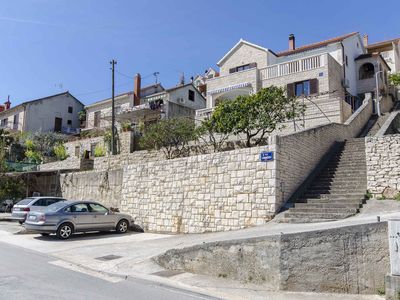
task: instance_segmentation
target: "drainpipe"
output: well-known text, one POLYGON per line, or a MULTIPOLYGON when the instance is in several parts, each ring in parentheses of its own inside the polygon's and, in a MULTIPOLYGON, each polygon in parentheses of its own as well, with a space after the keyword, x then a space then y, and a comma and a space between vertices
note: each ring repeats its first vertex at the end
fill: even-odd
MULTIPOLYGON (((343 74, 343 83, 344 95, 346 98, 347 91, 345 86, 346 84, 346 67, 345 52, 343 42, 340 42, 342 49, 342 56, 343 74)), ((341 100, 340 102, 341 120, 344 121, 343 112, 343 104, 341 100)))
MULTIPOLYGON (((380 109, 379 91, 379 81, 378 76, 379 74, 385 72, 383 71, 379 71, 375 73, 376 85, 376 101, 377 113, 378 117, 381 116, 380 109)), ((379 64, 378 65, 379 67, 379 64)))

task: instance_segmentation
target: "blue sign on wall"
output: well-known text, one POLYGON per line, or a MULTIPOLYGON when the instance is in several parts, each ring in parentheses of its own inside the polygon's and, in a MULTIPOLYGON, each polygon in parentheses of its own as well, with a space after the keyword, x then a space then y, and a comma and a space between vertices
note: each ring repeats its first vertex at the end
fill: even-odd
POLYGON ((274 159, 274 152, 270 151, 264 151, 260 153, 260 161, 262 162, 273 161, 274 159))

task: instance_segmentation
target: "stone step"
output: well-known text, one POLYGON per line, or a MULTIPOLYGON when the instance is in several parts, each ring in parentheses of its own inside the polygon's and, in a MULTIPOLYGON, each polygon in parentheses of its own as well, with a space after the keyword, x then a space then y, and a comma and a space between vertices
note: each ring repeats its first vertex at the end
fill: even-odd
POLYGON ((337 185, 365 185, 367 184, 367 180, 366 179, 358 178, 349 178, 348 180, 338 177, 336 178, 319 178, 315 181, 314 181, 312 185, 337 185))
POLYGON ((361 193, 366 190, 366 186, 356 187, 336 187, 332 188, 326 187, 314 187, 312 186, 307 189, 307 194, 322 194, 335 195, 339 194, 348 195, 351 193, 361 193))
POLYGON ((346 178, 347 177, 355 177, 366 176, 366 170, 350 170, 344 171, 346 170, 339 170, 332 169, 328 170, 323 170, 325 171, 321 172, 320 177, 329 176, 335 175, 337 178, 338 176, 346 178))
POLYGON ((353 208, 357 209, 361 207, 361 204, 359 203, 355 203, 351 202, 346 204, 347 203, 325 203, 327 202, 321 203, 307 202, 305 203, 295 203, 295 208, 353 208))

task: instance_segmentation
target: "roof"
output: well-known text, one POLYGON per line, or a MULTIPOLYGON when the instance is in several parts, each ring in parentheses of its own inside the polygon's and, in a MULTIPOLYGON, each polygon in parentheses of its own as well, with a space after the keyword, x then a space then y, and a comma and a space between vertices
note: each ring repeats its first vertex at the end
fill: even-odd
MULTIPOLYGON (((85 106, 87 107, 88 108, 106 103, 111 101, 113 99, 109 98, 108 98, 101 100, 85 106)), ((162 90, 166 91, 165 90, 165 88, 160 84, 162 83, 158 83, 150 85, 141 88, 141 92, 151 88, 154 87, 160 86, 162 90)), ((115 98, 132 95, 134 93, 133 91, 129 91, 129 92, 122 93, 114 96, 115 98)), ((149 96, 153 95, 152 93, 151 95, 147 95, 149 96)))
POLYGON ((277 56, 284 56, 299 53, 305 51, 323 47, 333 43, 341 42, 345 39, 358 34, 358 32, 354 32, 347 34, 333 38, 318 42, 306 45, 296 48, 293 50, 288 50, 282 51, 277 53, 277 56))
POLYGON ((394 42, 398 42, 398 43, 400 42, 400 38, 394 38, 396 39, 392 39, 383 41, 370 44, 366 46, 367 50, 369 48, 373 48, 381 46, 386 46, 384 45, 390 44, 394 42))
POLYGON ((10 109, 0 112, 0 114, 6 112, 10 112, 8 111, 13 110, 20 107, 25 106, 32 103, 44 100, 51 98, 58 97, 58 96, 67 95, 73 98, 83 106, 85 105, 68 91, 66 91, 61 93, 60 93, 36 99, 23 102, 18 105, 15 106, 10 108, 10 109))
POLYGON ((381 55, 380 53, 367 53, 369 54, 365 54, 359 55, 359 56, 355 58, 355 61, 368 58, 375 57, 380 57, 381 59, 390 71, 391 69, 385 60, 381 55))
POLYGON ((231 54, 232 53, 243 44, 253 47, 266 52, 273 52, 268 49, 263 47, 249 42, 242 39, 240 39, 222 58, 218 61, 217 65, 220 66, 231 54))

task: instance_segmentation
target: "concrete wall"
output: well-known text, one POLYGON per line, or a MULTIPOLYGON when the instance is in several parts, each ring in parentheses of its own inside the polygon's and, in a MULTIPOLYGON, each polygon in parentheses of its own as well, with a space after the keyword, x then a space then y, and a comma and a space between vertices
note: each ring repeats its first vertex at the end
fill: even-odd
POLYGON ((377 137, 367 137, 365 141, 366 149, 367 175, 367 187, 370 192, 379 197, 387 187, 391 188, 400 192, 400 134, 395 134, 393 135, 389 135, 377 137))
POLYGON ((387 222, 367 224, 317 231, 305 232, 222 242, 210 243, 183 249, 170 250, 155 259, 159 264, 167 269, 184 271, 238 280, 245 283, 256 283, 272 290, 280 290, 314 292, 326 292, 364 294, 375 294, 378 288, 384 287, 384 277, 389 270, 389 257, 387 231, 387 222))
POLYGON ((108 207, 121 207, 122 169, 107 171, 70 173, 62 174, 60 176, 60 184, 62 196, 68 199, 79 200, 93 200, 101 202, 104 205, 108 207))

